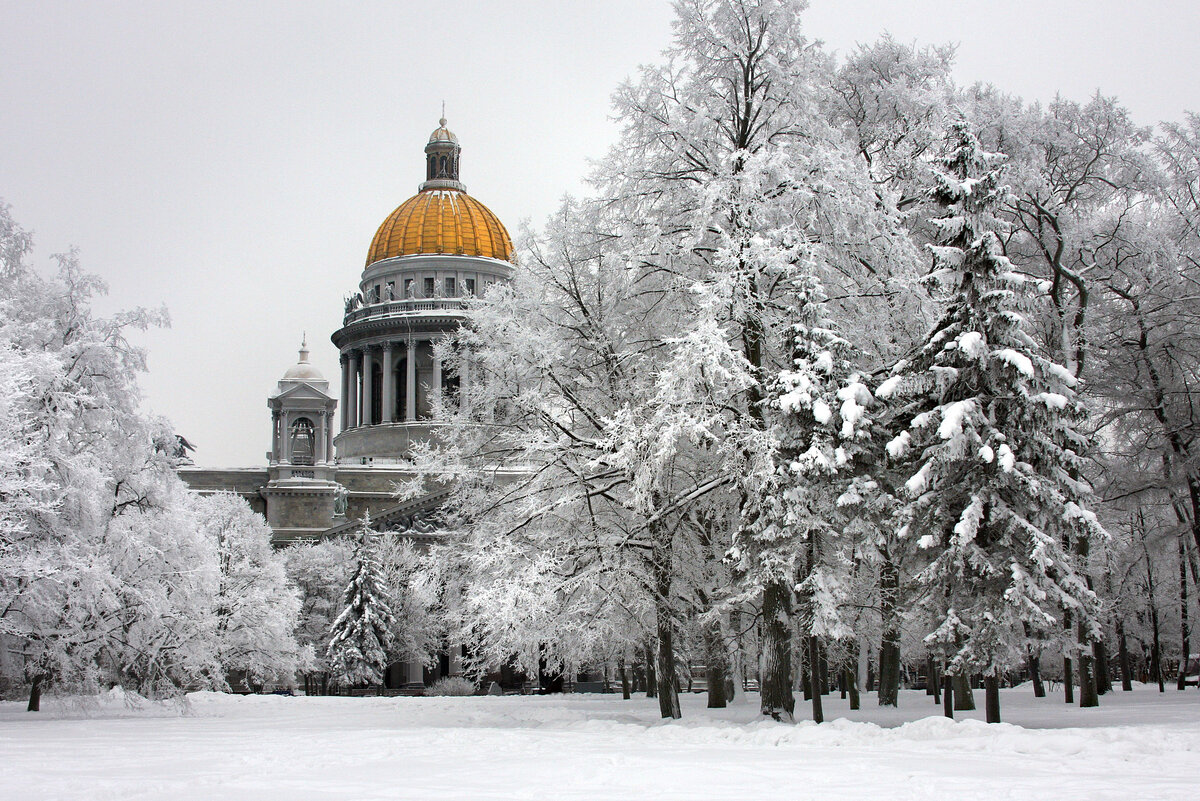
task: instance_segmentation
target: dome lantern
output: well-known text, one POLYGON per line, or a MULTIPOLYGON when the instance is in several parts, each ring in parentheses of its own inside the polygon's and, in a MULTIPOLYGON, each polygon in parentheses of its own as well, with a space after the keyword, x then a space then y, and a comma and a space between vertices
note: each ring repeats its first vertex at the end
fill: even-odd
POLYGON ((419 191, 430 189, 452 189, 465 192, 465 187, 459 180, 459 160, 461 149, 456 136, 446 127, 447 121, 444 116, 439 121, 439 126, 431 135, 425 149, 427 165, 426 181, 420 185, 419 191))

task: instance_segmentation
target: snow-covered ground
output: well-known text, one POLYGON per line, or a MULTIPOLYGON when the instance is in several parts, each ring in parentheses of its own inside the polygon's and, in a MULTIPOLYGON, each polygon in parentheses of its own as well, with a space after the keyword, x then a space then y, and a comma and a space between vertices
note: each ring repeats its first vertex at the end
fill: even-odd
POLYGON ((19 703, 0 703, 0 799, 33 799, 289 799, 787 799, 1124 799, 1194 799, 1200 776, 1200 692, 1138 688, 1135 692, 1106 695, 1099 710, 1064 706, 1060 696, 1038 700, 1027 688, 1003 691, 1004 724, 989 727, 972 712, 951 723, 922 692, 904 691, 899 710, 880 711, 871 694, 857 713, 835 695, 826 698, 827 724, 782 725, 759 718, 754 694, 725 710, 706 711, 704 695, 685 696, 683 721, 661 722, 655 700, 598 696, 435 698, 318 698, 192 694, 182 712, 178 706, 149 705, 131 710, 116 692, 89 707, 46 700, 42 714, 27 714, 19 703))

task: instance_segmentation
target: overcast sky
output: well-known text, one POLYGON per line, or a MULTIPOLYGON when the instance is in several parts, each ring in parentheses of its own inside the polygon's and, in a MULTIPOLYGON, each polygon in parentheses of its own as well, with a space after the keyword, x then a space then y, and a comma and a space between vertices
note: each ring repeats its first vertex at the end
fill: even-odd
MULTIPOLYGON (((49 255, 77 245, 85 268, 106 277, 112 291, 102 310, 167 305, 173 327, 145 336, 152 371, 141 379, 148 408, 167 417, 197 446, 196 463, 207 466, 262 465, 270 437, 266 399, 307 331, 315 362, 338 391, 337 354, 328 337, 340 324, 343 296, 355 287, 375 228, 423 179, 423 147, 445 101, 450 126, 463 144, 462 179, 516 234, 523 220, 542 221, 616 139, 608 102, 614 87, 669 46, 671 11, 667 2, 331 2, 65 2, 0 0, 0 195, 22 226, 35 232, 35 264, 45 266, 49 255)), ((1146 126, 1200 108, 1200 4, 1192 0, 891 0, 813 0, 805 22, 810 36, 843 53, 888 31, 903 42, 958 44, 956 81, 989 81, 1028 100, 1085 99, 1097 90, 1118 96, 1146 126)))

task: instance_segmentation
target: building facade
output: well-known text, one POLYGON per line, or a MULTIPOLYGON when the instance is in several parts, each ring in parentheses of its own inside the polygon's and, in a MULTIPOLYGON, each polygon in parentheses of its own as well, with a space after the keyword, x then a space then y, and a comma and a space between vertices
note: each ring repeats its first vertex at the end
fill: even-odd
POLYGON ((353 292, 345 299, 343 325, 330 336, 339 353, 341 371, 337 389, 309 362, 307 345, 302 343, 298 362, 286 371, 268 400, 270 449, 265 467, 241 469, 180 468, 181 477, 197 492, 234 491, 269 521, 277 544, 322 538, 346 531, 368 511, 377 528, 423 540, 433 536, 433 517, 445 494, 437 492, 401 504, 393 497, 393 483, 412 477, 405 469, 405 459, 414 444, 428 439, 436 428, 437 400, 456 404, 472 380, 469 364, 460 373, 442 365, 436 345, 463 322, 465 300, 513 277, 513 247, 504 225, 486 206, 468 194, 459 174, 461 146, 442 118, 425 147, 425 177, 416 194, 403 202, 381 223, 370 245, 364 269, 353 292))

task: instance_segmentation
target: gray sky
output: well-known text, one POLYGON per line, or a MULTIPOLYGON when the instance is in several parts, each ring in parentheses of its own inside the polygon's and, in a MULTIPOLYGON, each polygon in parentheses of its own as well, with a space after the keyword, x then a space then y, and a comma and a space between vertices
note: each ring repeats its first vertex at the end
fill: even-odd
MULTIPOLYGON (((343 296, 356 285, 374 229, 423 179, 423 147, 445 100, 448 122, 463 144, 462 180, 516 235, 523 220, 542 221, 615 139, 608 96, 639 64, 655 62, 670 40, 671 10, 667 2, 363 2, 0 2, 0 194, 19 223, 35 232, 35 263, 42 267, 48 255, 78 245, 85 268, 107 278, 112 293, 101 309, 167 305, 174 325, 146 336, 152 372, 141 379, 148 405, 198 445, 197 463, 209 466, 261 465, 270 438, 266 397, 295 357, 302 330, 307 330, 315 361, 337 391, 337 355, 328 337, 340 324, 343 296)), ((1200 108, 1200 5, 1191 0, 1040 0, 812 0, 806 30, 841 53, 888 30, 902 42, 958 43, 957 81, 985 80, 1029 100, 1114 94, 1147 126, 1200 108)))

